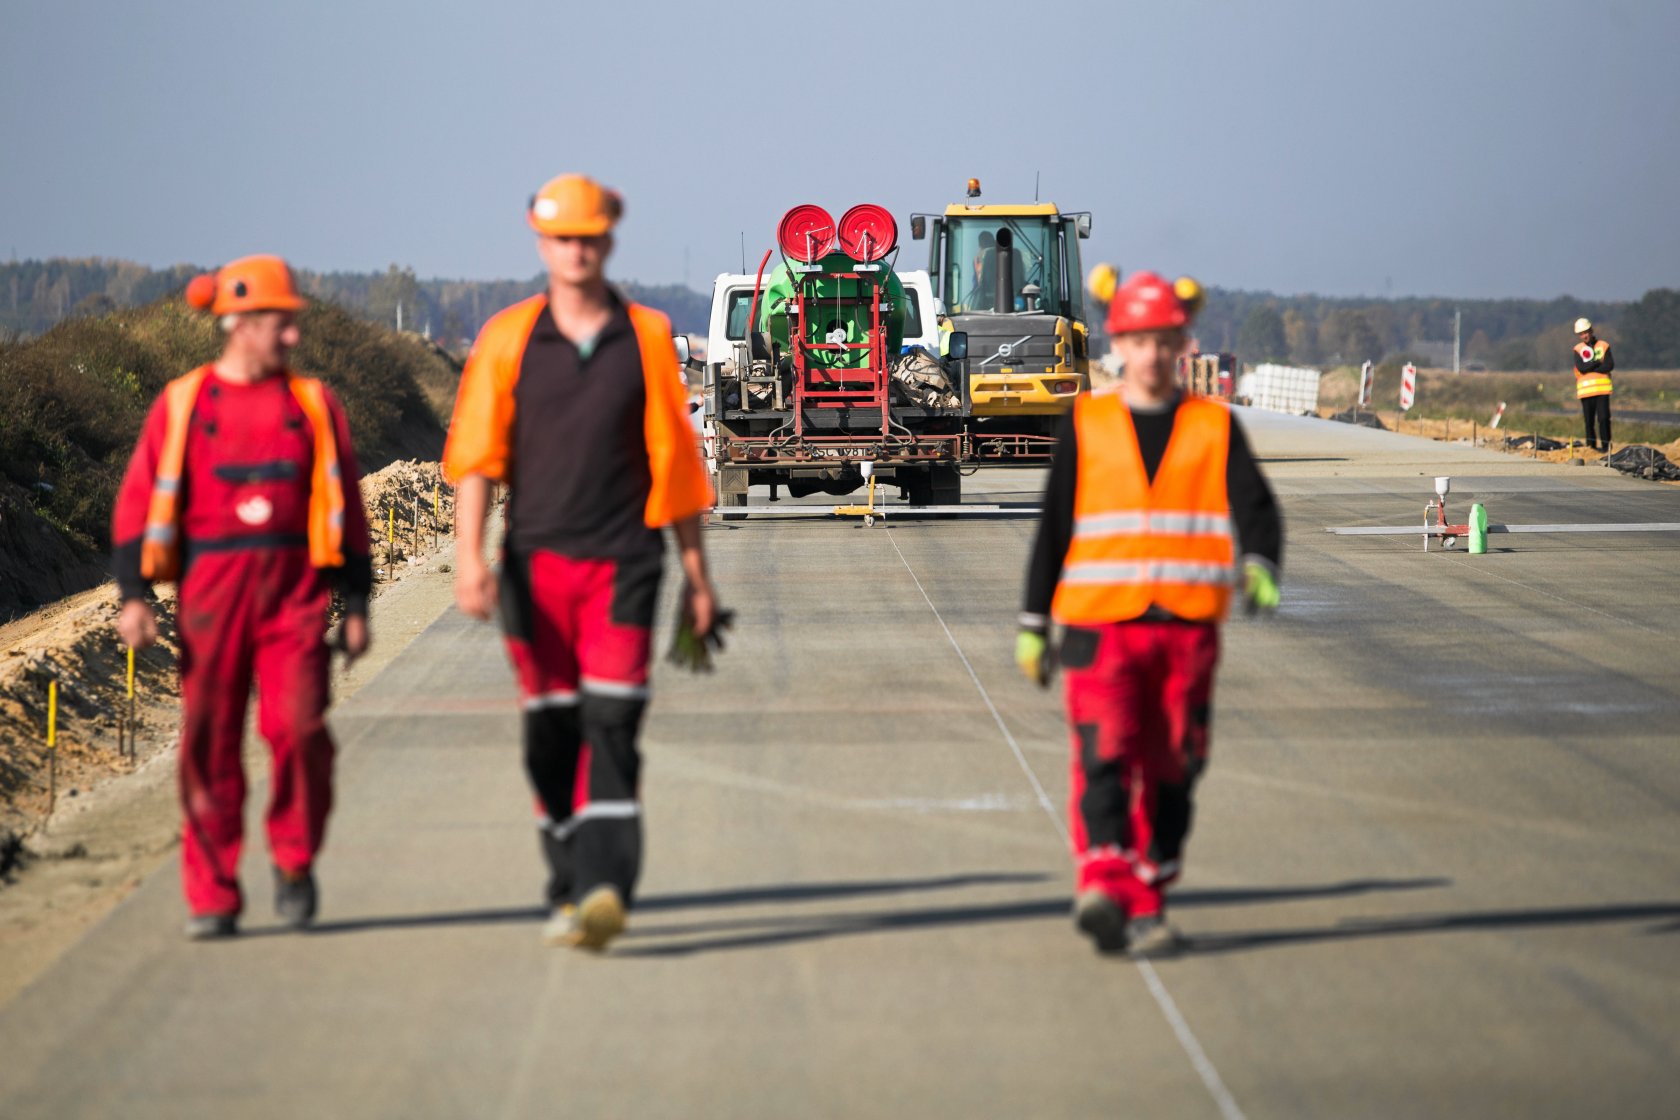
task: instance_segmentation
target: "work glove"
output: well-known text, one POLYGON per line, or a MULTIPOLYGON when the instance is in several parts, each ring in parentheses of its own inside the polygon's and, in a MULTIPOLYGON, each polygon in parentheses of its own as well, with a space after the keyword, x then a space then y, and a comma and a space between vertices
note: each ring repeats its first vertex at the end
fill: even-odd
POLYGON ((1247 561, 1245 565, 1244 600, 1246 613, 1251 616, 1261 612, 1269 615, 1275 611, 1280 601, 1280 592, 1275 576, 1266 564, 1256 561, 1247 561))
POLYGON ((1042 688, 1048 687, 1051 667, 1046 638, 1043 634, 1028 630, 1022 630, 1018 633, 1014 655, 1017 665, 1028 680, 1042 688))
POLYGON ((685 611, 679 611, 679 620, 666 659, 669 663, 695 673, 708 673, 713 671, 712 652, 720 652, 725 648, 724 633, 733 623, 734 614, 732 610, 719 608, 715 613, 712 626, 705 635, 695 634, 692 620, 685 611))

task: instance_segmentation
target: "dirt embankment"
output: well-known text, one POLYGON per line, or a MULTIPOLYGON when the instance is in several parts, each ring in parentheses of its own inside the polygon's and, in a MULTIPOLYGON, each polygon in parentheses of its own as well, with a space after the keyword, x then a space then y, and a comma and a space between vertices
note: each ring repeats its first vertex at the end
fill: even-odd
POLYGON ((52 603, 99 582, 104 577, 102 558, 78 550, 35 511, 28 492, 0 478, 0 620, 20 613, 33 604, 52 603))
MULTIPOLYGON (((173 745, 177 718, 176 641, 172 591, 159 589, 160 642, 136 655, 137 749, 132 759, 119 754, 119 729, 127 713, 126 652, 115 631, 118 609, 114 587, 107 583, 0 626, 0 882, 16 860, 28 857, 26 839, 48 814, 49 767, 56 762, 57 795, 62 803, 115 776, 130 773, 173 745), (49 754, 45 741, 50 682, 58 685, 56 756, 49 754)), ((453 493, 443 482, 436 462, 396 461, 362 480, 362 495, 368 513, 377 595, 448 538, 454 515, 453 493)))

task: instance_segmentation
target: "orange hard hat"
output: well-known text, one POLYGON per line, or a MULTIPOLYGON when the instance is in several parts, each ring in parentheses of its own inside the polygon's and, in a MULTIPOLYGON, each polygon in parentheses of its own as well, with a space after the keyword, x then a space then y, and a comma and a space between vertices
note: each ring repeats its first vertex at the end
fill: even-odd
POLYGON ((623 214, 621 195, 582 175, 566 174, 550 180, 529 200, 527 216, 529 224, 536 231, 548 236, 591 237, 606 234, 623 214))
POLYGON ((1110 335, 1134 332, 1180 328, 1188 324, 1191 313, 1173 285, 1153 272, 1143 271, 1133 274, 1116 289, 1109 303, 1106 328, 1110 335))
POLYGON ((213 274, 200 275, 190 282, 186 291, 187 302, 195 308, 209 310, 217 316, 263 310, 301 310, 306 302, 297 292, 290 268, 282 258, 270 255, 254 255, 230 262, 213 274))

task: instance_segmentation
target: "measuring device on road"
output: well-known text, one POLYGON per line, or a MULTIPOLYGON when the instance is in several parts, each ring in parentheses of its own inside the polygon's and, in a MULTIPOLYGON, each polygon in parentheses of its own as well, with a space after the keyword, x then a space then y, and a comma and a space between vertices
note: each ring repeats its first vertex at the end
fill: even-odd
MULTIPOLYGON (((1422 529, 1424 550, 1429 551, 1430 537, 1440 537, 1443 550, 1454 549, 1461 540, 1468 539, 1470 554, 1485 554, 1487 534, 1574 533, 1680 532, 1680 522, 1505 524, 1489 524, 1484 506, 1479 503, 1472 504, 1468 521, 1460 524, 1450 523, 1445 500, 1451 489, 1451 477, 1438 475, 1435 479, 1436 498, 1426 504, 1422 529)), ((1382 535, 1400 536, 1418 533, 1418 527, 1397 525, 1357 525, 1352 526, 1326 527, 1326 533, 1347 536, 1382 535)))
POLYGON ((1446 498, 1451 489, 1451 476, 1437 476, 1434 481, 1436 497, 1424 507, 1423 544, 1425 552, 1429 551, 1429 541, 1432 536, 1439 536, 1443 550, 1453 549, 1461 539, 1469 538, 1471 554, 1485 553, 1486 519, 1485 509, 1479 504, 1472 505, 1470 520, 1461 524, 1450 524, 1446 506, 1446 498))

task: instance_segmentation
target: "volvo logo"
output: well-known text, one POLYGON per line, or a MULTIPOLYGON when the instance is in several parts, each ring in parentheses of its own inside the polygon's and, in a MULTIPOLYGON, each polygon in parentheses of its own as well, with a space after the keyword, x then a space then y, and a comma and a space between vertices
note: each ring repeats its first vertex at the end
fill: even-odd
POLYGON ((1019 338, 1010 343, 1000 344, 994 354, 980 362, 981 369, 993 361, 1007 360, 1011 357, 1014 347, 1027 342, 1032 338, 1030 334, 1019 338))

